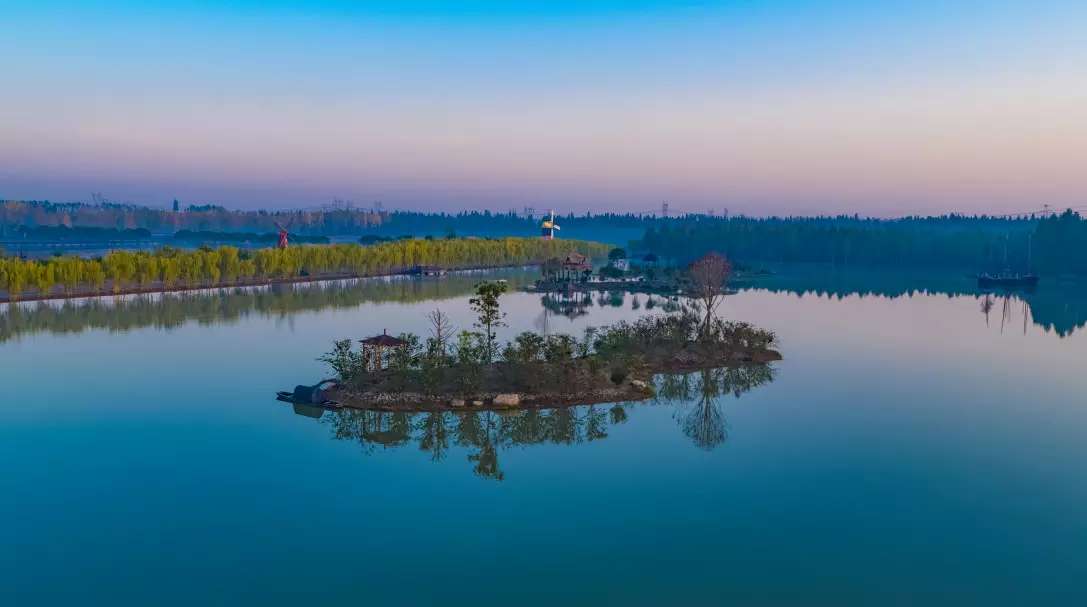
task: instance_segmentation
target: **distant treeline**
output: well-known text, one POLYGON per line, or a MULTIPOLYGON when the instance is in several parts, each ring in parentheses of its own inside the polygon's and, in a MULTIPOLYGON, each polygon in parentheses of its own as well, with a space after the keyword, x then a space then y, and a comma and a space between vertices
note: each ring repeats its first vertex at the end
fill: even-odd
MULTIPOLYGON (((240 243, 270 244, 278 241, 278 233, 226 232, 205 230, 201 231, 180 230, 174 236, 175 240, 191 242, 240 243)), ((292 235, 289 240, 293 243, 302 244, 329 244, 329 238, 325 236, 292 235)))
MULTIPOLYGON (((398 211, 389 213, 382 224, 367 229, 372 232, 444 235, 538 235, 542 219, 539 213, 531 217, 516 212, 496 213, 485 211, 469 211, 458 213, 426 213, 398 211)), ((564 233, 582 235, 602 231, 620 231, 640 236, 649 226, 676 221, 679 219, 662 219, 649 215, 603 213, 597 214, 587 213, 582 215, 555 215, 555 221, 560 227, 560 236, 564 233)))
MULTIPOLYGON (((538 213, 533 217, 514 212, 469 211, 458 213, 430 213, 345 207, 298 211, 251 211, 229 210, 217 205, 178 205, 177 209, 157 209, 138 205, 107 203, 60 203, 45 201, 10 201, 0 201, 0 237, 20 226, 35 228, 43 226, 87 227, 117 230, 144 229, 154 234, 169 234, 180 231, 197 232, 276 232, 277 223, 288 226, 292 234, 333 236, 340 235, 378 234, 392 236, 403 234, 428 235, 530 236, 538 233, 541 219, 538 213)), ((647 226, 657 222, 672 221, 634 214, 588 214, 557 216, 557 223, 567 232, 585 233, 589 230, 611 230, 632 237, 639 237, 647 226)))
POLYGON ((651 227, 636 248, 684 263, 709 251, 716 251, 742 263, 763 262, 814 262, 850 265, 897 266, 916 265, 992 270, 1008 268, 1019 271, 1030 269, 1052 273, 1087 273, 1087 223, 1076 213, 1068 211, 1063 214, 1037 219, 1015 219, 996 217, 945 216, 886 220, 845 217, 753 219, 743 217, 705 221, 684 221, 651 227))
POLYGON ((170 234, 183 230, 196 231, 247 232, 273 232, 277 230, 276 222, 285 225, 290 223, 289 229, 295 234, 327 235, 360 233, 364 229, 381 225, 387 219, 388 213, 367 209, 333 209, 313 211, 246 211, 230 210, 214 205, 190 205, 173 209, 159 209, 136 205, 103 202, 97 204, 7 200, 0 202, 0 238, 18 226, 34 227, 45 226, 88 227, 119 230, 143 229, 155 234, 170 234))
POLYGON ((29 288, 37 298, 59 295, 113 293, 252 284, 302 277, 379 275, 405 271, 419 264, 452 269, 536 263, 576 250, 592 257, 603 258, 609 246, 592 242, 505 238, 496 240, 476 239, 400 240, 368 247, 355 244, 295 246, 284 249, 268 248, 246 251, 230 246, 185 251, 167 247, 154 252, 114 251, 100 258, 88 259, 70 256, 62 256, 40 261, 9 257, 0 259, 0 289, 11 300, 19 299, 29 288))
MULTIPOLYGON (((16 226, 7 230, 4 239, 32 242, 126 242, 148 240, 154 236, 146 228, 129 228, 125 229, 94 227, 69 227, 65 225, 47 226, 16 226)), ((175 240, 190 242, 246 243, 265 244, 275 243, 278 239, 278 233, 231 232, 202 230, 181 230, 172 235, 175 240)), ((296 243, 327 244, 330 239, 326 236, 296 235, 292 234, 290 240, 296 243)))

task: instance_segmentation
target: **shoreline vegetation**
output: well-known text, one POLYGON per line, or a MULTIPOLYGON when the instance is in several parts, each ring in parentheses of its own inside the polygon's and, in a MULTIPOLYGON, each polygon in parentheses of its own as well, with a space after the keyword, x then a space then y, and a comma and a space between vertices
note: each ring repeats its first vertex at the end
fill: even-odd
POLYGON ((502 282, 480 282, 470 303, 478 318, 471 331, 455 331, 446 315, 437 309, 428 316, 432 328, 425 341, 413 333, 385 334, 361 340, 358 349, 349 338, 334 342, 333 349, 320 358, 336 375, 314 386, 297 386, 293 393, 279 393, 285 401, 390 411, 432 411, 465 409, 544 408, 648 399, 654 397, 653 376, 663 373, 680 373, 724 368, 759 367, 781 359, 774 333, 745 323, 723 321, 714 314, 726 287, 730 266, 722 257, 708 254, 687 269, 693 288, 681 312, 586 329, 581 339, 569 335, 523 332, 503 345, 496 338, 497 329, 506 325, 498 300, 508 287, 502 282))
POLYGON ((405 239, 368 246, 349 244, 293 246, 284 249, 270 248, 247 251, 230 246, 186 250, 164 247, 154 252, 114 251, 100 258, 86 259, 73 256, 64 256, 43 260, 0 258, 0 302, 57 299, 110 295, 168 292, 213 288, 332 280, 405 274, 420 266, 454 270, 484 269, 538 264, 576 250, 592 258, 605 257, 609 246, 599 243, 575 240, 544 240, 537 238, 505 238, 497 239, 455 238, 451 239, 405 239))

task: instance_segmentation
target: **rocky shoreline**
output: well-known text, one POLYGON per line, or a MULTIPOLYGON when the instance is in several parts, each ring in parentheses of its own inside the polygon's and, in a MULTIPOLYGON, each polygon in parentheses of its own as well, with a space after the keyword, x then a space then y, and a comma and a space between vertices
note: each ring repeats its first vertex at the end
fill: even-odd
POLYGON ((700 356, 689 350, 681 351, 667 360, 655 361, 642 377, 631 377, 618 384, 599 385, 572 392, 546 391, 518 391, 513 389, 481 392, 469 395, 457 393, 429 394, 411 391, 400 392, 351 390, 341 385, 335 386, 324 392, 324 396, 338 406, 355 409, 389 411, 523 410, 646 400, 655 395, 651 376, 662 373, 686 373, 708 369, 769 364, 782 359, 781 353, 769 348, 727 352, 711 357, 700 356))

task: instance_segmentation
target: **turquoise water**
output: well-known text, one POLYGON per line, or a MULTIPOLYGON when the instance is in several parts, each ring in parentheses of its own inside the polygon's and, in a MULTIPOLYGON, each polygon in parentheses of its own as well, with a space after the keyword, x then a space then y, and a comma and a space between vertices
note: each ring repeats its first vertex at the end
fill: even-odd
MULTIPOLYGON (((272 399, 275 391, 325 376, 317 357, 336 338, 425 328, 424 313, 439 306, 463 328, 471 324, 466 298, 477 275, 424 282, 399 279, 280 290, 0 308, 0 371, 6 389, 0 405, 0 457, 8 465, 0 479, 0 605, 292 604, 721 604, 1076 604, 1084 598, 1087 485, 1081 478, 1087 458, 1087 340, 1074 301, 1060 306, 1061 324, 1037 318, 1029 300, 996 298, 986 318, 981 297, 965 286, 954 295, 878 288, 862 296, 836 287, 823 294, 773 282, 726 298, 721 314, 777 330, 785 358, 749 390, 703 398, 698 376, 688 378, 689 397, 671 383, 671 399, 521 415, 310 417, 272 399)), ((546 312, 537 296, 516 293, 505 300, 511 332, 529 329, 569 332, 647 313, 645 297, 592 303, 565 316, 546 312)), ((502 275, 516 283, 527 276, 510 270, 502 275)))

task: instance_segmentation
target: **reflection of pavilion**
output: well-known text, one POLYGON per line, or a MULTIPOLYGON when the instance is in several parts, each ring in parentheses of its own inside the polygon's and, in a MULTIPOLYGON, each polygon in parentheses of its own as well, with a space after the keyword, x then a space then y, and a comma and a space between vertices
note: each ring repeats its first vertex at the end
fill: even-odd
POLYGON ((567 291, 556 293, 546 293, 541 299, 541 303, 546 311, 573 319, 588 314, 588 309, 592 303, 592 293, 581 291, 567 291))

